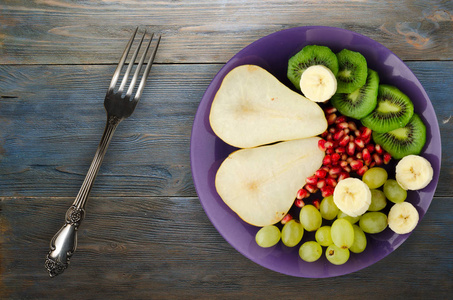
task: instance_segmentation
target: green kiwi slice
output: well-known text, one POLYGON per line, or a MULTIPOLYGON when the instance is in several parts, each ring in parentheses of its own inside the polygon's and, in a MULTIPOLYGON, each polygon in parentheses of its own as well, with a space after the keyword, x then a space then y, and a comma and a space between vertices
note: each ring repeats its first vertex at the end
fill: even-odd
POLYGON ((329 48, 325 46, 313 45, 306 46, 300 51, 289 59, 288 64, 287 77, 299 91, 300 89, 300 81, 302 73, 309 67, 315 65, 323 65, 328 68, 336 75, 338 71, 338 61, 336 56, 329 48))
POLYGON ((408 96, 407 96, 394 86, 386 85, 380 85, 378 89, 377 106, 369 115, 361 119, 362 124, 374 131, 382 133, 403 127, 409 122, 414 112, 413 104, 408 96))
POLYGON ((393 158, 400 159, 411 154, 418 155, 421 151, 426 141, 426 128, 423 122, 417 114, 414 114, 410 120, 404 127, 396 129, 386 133, 373 132, 372 136, 375 143, 381 145, 383 149, 387 151, 393 158))
POLYGON ((360 119, 366 116, 372 112, 375 108, 377 104, 377 99, 379 83, 379 77, 377 72, 371 69, 368 69, 368 73, 366 81, 364 85, 351 93, 344 94, 342 93, 337 93, 333 96, 331 100, 331 104, 342 114, 349 117, 356 119, 360 119))
POLYGON ((336 75, 337 79, 337 93, 350 93, 356 90, 365 84, 367 77, 368 70, 367 65, 366 59, 361 53, 353 51, 346 49, 344 49, 337 54, 339 69, 336 75))

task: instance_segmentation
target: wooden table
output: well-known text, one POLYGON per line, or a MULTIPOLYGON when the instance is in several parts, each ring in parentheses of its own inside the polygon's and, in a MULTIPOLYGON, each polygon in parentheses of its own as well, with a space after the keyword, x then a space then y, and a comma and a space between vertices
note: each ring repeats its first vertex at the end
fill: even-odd
POLYGON ((347 299, 448 299, 453 291, 453 173, 452 146, 453 78, 453 1, 292 1, 274 0, 118 1, 17 0, 0 2, 0 299, 94 299, 235 298, 258 299, 330 298, 347 299), (349 29, 368 36, 386 46, 406 62, 424 86, 436 110, 442 137, 442 169, 437 191, 428 213, 408 240, 392 254, 369 268, 344 276, 326 279, 309 279, 289 277, 266 269, 245 258, 227 243, 210 223, 201 206, 192 181, 189 154, 191 127, 200 99, 211 80, 223 65, 238 51, 250 43, 275 31, 303 25, 325 25, 349 29), (49 241, 59 227, 82 182, 103 131, 106 116, 102 103, 105 91, 125 42, 136 25, 144 25, 163 36, 147 88, 136 112, 118 127, 93 189, 87 208, 88 213, 79 231, 79 246, 64 274, 50 280, 44 267, 49 241))

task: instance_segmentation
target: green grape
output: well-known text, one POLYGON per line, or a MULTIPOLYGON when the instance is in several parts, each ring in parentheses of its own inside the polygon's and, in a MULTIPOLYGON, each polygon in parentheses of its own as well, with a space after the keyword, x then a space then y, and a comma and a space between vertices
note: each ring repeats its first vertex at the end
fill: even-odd
POLYGON ((321 201, 320 206, 320 211, 322 218, 326 219, 327 220, 333 220, 337 215, 339 210, 333 200, 333 195, 326 197, 321 201))
POLYGON ((387 220, 387 215, 381 212, 368 212, 361 216, 359 223, 360 228, 366 233, 373 234, 378 233, 382 231, 386 228, 388 223, 387 220))
POLYGON ((371 203, 368 209, 368 211, 379 211, 383 209, 387 204, 386 198, 384 192, 380 190, 376 189, 372 189, 371 192, 372 197, 371 199, 371 203))
POLYGON ((334 244, 331 244, 326 250, 325 255, 329 262, 336 265, 341 265, 347 262, 349 258, 350 253, 348 249, 342 249, 338 247, 334 244))
POLYGON ((354 233, 354 242, 350 248, 349 249, 351 252, 356 253, 360 253, 364 251, 367 245, 367 239, 365 234, 362 230, 358 225, 353 225, 354 233))
POLYGON ((351 223, 351 224, 355 224, 358 220, 359 222, 360 216, 354 217, 352 217, 348 215, 340 210, 337 216, 337 219, 345 219, 351 223))
POLYGON ((341 218, 334 221, 331 227, 331 235, 333 243, 338 247, 344 249, 351 247, 354 241, 354 230, 351 223, 345 219, 341 218))
POLYGON ((281 237, 283 244, 289 247, 293 247, 297 245, 301 240, 303 236, 304 232, 304 230, 302 224, 298 221, 294 219, 291 220, 282 227, 281 237))
POLYGON ((257 233, 255 237, 256 242, 259 246, 264 248, 271 247, 278 243, 281 237, 281 233, 278 227, 277 227, 273 225, 269 225, 269 226, 262 227, 257 233))
POLYGON ((321 227, 322 221, 321 213, 319 211, 315 206, 311 205, 307 205, 303 206, 300 212, 300 221, 306 231, 314 231, 321 227))
POLYGON ((407 191, 402 188, 401 187, 397 182, 397 181, 393 179, 389 179, 385 182, 383 190, 386 197, 386 198, 392 202, 397 203, 404 202, 407 197, 407 191))
POLYGON ((366 183, 370 189, 375 189, 383 185, 386 181, 388 177, 387 171, 385 169, 378 167, 375 167, 371 168, 365 172, 362 178, 362 181, 366 183))
POLYGON ((316 241, 322 246, 326 247, 332 244, 333 242, 331 236, 331 227, 329 226, 322 226, 316 231, 315 236, 316 241))
POLYGON ((307 262, 313 262, 317 260, 321 257, 322 253, 322 249, 321 245, 314 241, 308 241, 304 243, 303 243, 299 250, 299 255, 301 259, 307 262))

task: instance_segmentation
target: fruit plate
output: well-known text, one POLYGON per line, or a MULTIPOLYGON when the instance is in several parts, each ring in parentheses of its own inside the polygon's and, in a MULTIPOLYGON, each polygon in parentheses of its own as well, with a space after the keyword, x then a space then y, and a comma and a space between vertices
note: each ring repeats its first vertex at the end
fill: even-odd
MULTIPOLYGON (((434 172, 433 181, 421 191, 409 191, 407 200, 417 208, 421 221, 431 202, 438 182, 441 159, 441 144, 439 128, 435 112, 426 92, 412 71, 391 51, 379 43, 367 37, 354 32, 339 28, 316 26, 307 26, 288 29, 273 33, 254 42, 240 51, 223 66, 213 79, 202 98, 195 116, 191 138, 191 165, 194 184, 203 208, 211 222, 228 243, 246 257, 258 264, 271 270, 296 277, 319 278, 338 276, 354 272, 369 266, 379 261, 396 249, 408 238, 410 234, 399 235, 394 233, 388 228, 379 234, 367 235, 368 243, 366 250, 359 254, 352 253, 350 259, 344 264, 339 266, 329 263, 323 254, 318 261, 309 263, 299 258, 298 247, 288 248, 280 243, 270 248, 260 248, 255 241, 255 235, 259 228, 245 223, 224 203, 216 191, 214 183, 216 172, 222 162, 235 148, 226 144, 213 133, 209 121, 209 114, 212 101, 225 75, 238 65, 251 64, 257 65, 267 70, 288 87, 293 87, 286 76, 288 59, 300 50, 306 45, 313 44, 328 46, 336 53, 345 48, 362 53, 365 57, 370 68, 378 72, 381 83, 391 84, 397 87, 413 101, 416 113, 420 115, 427 128, 427 141, 421 154, 431 162, 434 172)), ((305 234, 303 240, 310 239, 310 234, 305 234)))

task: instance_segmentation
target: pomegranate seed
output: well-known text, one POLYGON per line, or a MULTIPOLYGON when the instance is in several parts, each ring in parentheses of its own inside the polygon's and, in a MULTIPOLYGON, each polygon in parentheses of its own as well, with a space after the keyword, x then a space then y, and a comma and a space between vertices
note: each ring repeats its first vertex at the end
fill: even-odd
POLYGON ((331 127, 328 129, 330 133, 334 134, 336 131, 337 130, 333 127, 331 127))
POLYGON ((338 141, 339 140, 345 135, 344 131, 342 130, 338 130, 340 131, 335 132, 333 136, 334 140, 338 141))
POLYGON ((379 154, 383 154, 383 150, 381 146, 378 144, 376 144, 375 149, 375 151, 379 154))
POLYGON ((375 149, 375 146, 373 144, 370 144, 366 145, 366 147, 370 153, 373 153, 375 149))
POLYGON ((332 141, 333 140, 333 136, 332 133, 328 133, 326 137, 327 142, 328 141, 332 141))
POLYGON ((305 183, 312 185, 316 185, 316 184, 318 180, 319 179, 315 176, 309 176, 311 177, 307 177, 305 181, 307 182, 305 183))
POLYGON ((342 116, 337 117, 335 121, 336 124, 343 123, 343 122, 347 122, 347 118, 345 116, 341 115, 342 116))
POLYGON ((367 148, 366 148, 362 150, 362 153, 363 159, 366 165, 369 165, 372 161, 370 153, 367 148))
POLYGON ((349 135, 344 135, 346 136, 343 136, 339 142, 340 147, 341 146, 344 147, 349 144, 350 139, 349 135))
POLYGON ((356 158, 360 160, 364 159, 363 158, 363 154, 360 152, 356 154, 356 158))
POLYGON ((350 164, 354 159, 353 157, 348 157, 346 161, 350 164))
POLYGON ((353 131, 357 130, 357 127, 355 123, 351 121, 351 122, 348 123, 348 126, 351 131, 353 131))
POLYGON ((327 107, 327 109, 326 107, 324 111, 326 115, 331 114, 332 114, 338 111, 337 110, 335 107, 327 107))
POLYGON ((349 128, 345 128, 344 131, 346 135, 348 135, 350 131, 349 128))
POLYGON ((321 138, 322 136, 323 138, 327 137, 328 133, 327 129, 326 131, 325 131, 321 134, 321 138))
POLYGON ((342 154, 341 160, 346 161, 348 157, 347 154, 342 154))
POLYGON ((303 188, 302 188, 300 189, 299 189, 296 195, 296 199, 302 199, 306 198, 309 194, 307 190, 303 188))
POLYGON ((349 142, 348 146, 346 150, 346 153, 351 156, 354 155, 355 151, 355 143, 353 142, 349 142))
POLYGON ((309 184, 307 184, 306 183, 305 188, 308 192, 312 194, 316 192, 318 191, 316 190, 318 190, 316 186, 309 184))
POLYGON ((363 140, 365 140, 369 138, 370 137, 371 137, 372 130, 366 127, 361 127, 360 132, 361 130, 361 135, 360 135, 363 140))
POLYGON ((323 188, 326 184, 326 179, 322 178, 324 179, 320 179, 317 183, 316 185, 318 189, 319 189, 323 188))
POLYGON ((383 161, 381 157, 376 153, 373 154, 373 159, 376 165, 382 165, 383 163, 383 161))
POLYGON ((312 204, 319 210, 320 206, 320 201, 318 199, 314 199, 316 200, 313 200, 312 204))
POLYGON ((321 151, 325 151, 326 150, 325 143, 326 145, 326 141, 324 139, 320 139, 318 142, 318 147, 321 151))
POLYGON ((333 153, 331 156, 331 158, 332 162, 336 162, 340 160, 341 157, 340 154, 336 153, 333 153))
POLYGON ((354 142, 355 138, 353 135, 350 135, 349 138, 350 138, 350 142, 354 142))
POLYGON ((326 166, 321 167, 322 171, 323 169, 327 174, 330 170, 330 168, 329 167, 325 165, 326 166))
POLYGON ((330 149, 334 147, 334 146, 333 142, 329 141, 327 141, 324 143, 324 147, 327 149, 330 149))
POLYGON ((347 166, 348 167, 344 167, 343 170, 349 173, 351 172, 351 167, 347 166))
POLYGON ((354 141, 354 143, 355 143, 357 147, 361 148, 361 149, 365 147, 365 145, 364 141, 360 138, 356 138, 354 141))
POLYGON ((323 160, 323 165, 330 165, 332 162, 331 157, 330 155, 326 155, 323 160))
POLYGON ((332 167, 329 172, 329 175, 337 175, 341 173, 342 169, 339 167, 332 167))
POLYGON ((348 123, 346 122, 341 122, 343 123, 339 123, 335 126, 339 129, 345 129, 349 127, 348 123))
POLYGON ((301 199, 296 199, 294 203, 296 207, 302 208, 305 204, 305 202, 301 199))
POLYGON ((354 133, 356 137, 360 137, 360 131, 359 130, 355 130, 354 133))
POLYGON ((391 156, 389 153, 385 153, 383 157, 384 163, 384 164, 388 164, 390 161, 392 157, 391 156))
POLYGON ((316 177, 321 179, 322 178, 326 177, 327 173, 327 171, 323 169, 320 169, 316 171, 315 174, 316 177))
POLYGON ((356 171, 362 168, 363 167, 363 163, 359 160, 355 160, 351 162, 350 165, 351 169, 356 171))
POLYGON ((364 140, 365 145, 370 143, 371 142, 371 138, 373 137, 370 136, 368 137, 364 140))
POLYGON ((330 155, 336 152, 335 151, 333 148, 328 148, 330 149, 327 149, 325 153, 328 155, 330 155))
POLYGON ((330 186, 327 186, 322 189, 321 188, 321 193, 322 197, 327 197, 332 195, 334 191, 334 188, 330 186))
POLYGON ((342 147, 339 147, 335 149, 335 152, 339 154, 344 154, 346 152, 346 148, 342 147))
POLYGON ((338 178, 338 182, 342 180, 350 177, 349 172, 344 172, 340 173, 340 174, 338 178))
POLYGON ((335 178, 329 177, 326 179, 326 183, 328 186, 335 187, 337 184, 337 180, 335 178))
POLYGON ((366 166, 362 166, 358 171, 357 169, 357 173, 359 176, 363 176, 363 174, 368 170, 368 166, 364 165, 366 166))
POLYGON ((326 119, 327 119, 328 126, 329 125, 330 125, 334 124, 337 118, 337 115, 333 113, 333 114, 328 115, 326 119))
POLYGON ((375 166, 376 166, 376 162, 373 161, 370 165, 369 167, 372 168, 375 166))
POLYGON ((289 221, 293 219, 291 215, 290 214, 286 214, 281 221, 281 224, 285 224, 289 222, 289 221))
POLYGON ((343 160, 341 160, 339 165, 341 165, 339 166, 343 168, 343 169, 348 166, 348 162, 343 160))

